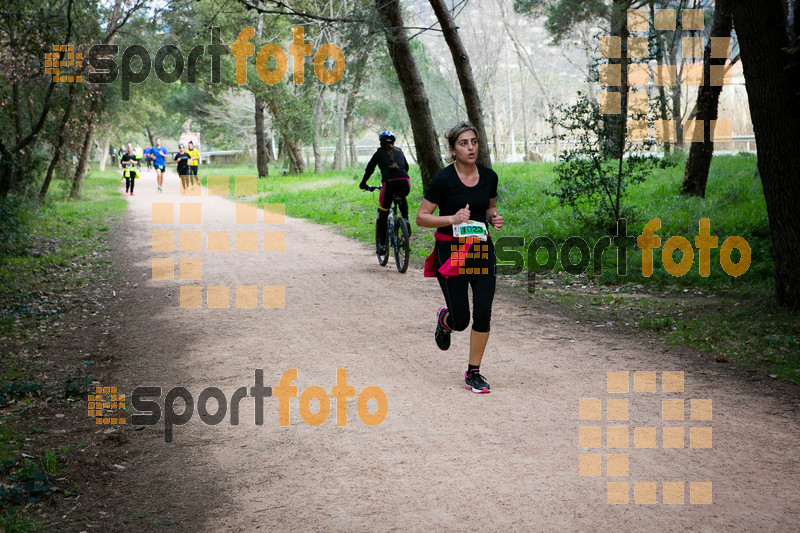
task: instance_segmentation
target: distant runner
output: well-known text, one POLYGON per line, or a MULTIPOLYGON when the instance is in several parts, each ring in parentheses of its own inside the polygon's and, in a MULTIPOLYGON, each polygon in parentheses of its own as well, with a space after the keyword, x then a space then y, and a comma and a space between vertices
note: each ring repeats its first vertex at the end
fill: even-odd
POLYGON ((144 156, 144 152, 142 148, 139 144, 137 144, 134 149, 134 155, 136 156, 137 160, 137 170, 141 170, 141 160, 144 156))
POLYGON ((183 144, 179 144, 179 152, 174 157, 174 161, 177 165, 177 171, 180 177, 182 188, 184 191, 189 190, 190 179, 189 161, 191 158, 188 153, 185 152, 183 144))
POLYGON ((129 192, 132 197, 134 194, 134 190, 135 180, 138 176, 137 171, 133 168, 138 162, 131 143, 127 144, 127 151, 121 156, 121 164, 123 168, 123 176, 125 180, 126 188, 126 194, 129 192))
POLYGON ((148 144, 145 148, 143 152, 143 154, 146 164, 148 170, 152 169, 152 160, 150 157, 151 150, 151 146, 148 144))
POLYGON ((163 175, 166 163, 165 158, 169 153, 161 144, 161 138, 156 138, 156 146, 151 149, 150 153, 150 157, 156 170, 158 190, 157 191, 162 193, 163 179, 163 175))
POLYGON ((198 171, 200 159, 200 155, 199 151, 195 148, 192 141, 189 141, 188 144, 187 153, 190 157, 189 167, 190 173, 191 185, 193 189, 195 186, 200 187, 200 182, 198 176, 198 171))

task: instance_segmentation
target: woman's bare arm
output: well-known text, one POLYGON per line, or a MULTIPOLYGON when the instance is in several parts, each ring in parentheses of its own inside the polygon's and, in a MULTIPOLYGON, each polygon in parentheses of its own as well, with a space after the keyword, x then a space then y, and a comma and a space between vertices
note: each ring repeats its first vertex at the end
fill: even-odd
POLYGON ((490 198, 490 202, 489 207, 486 212, 486 219, 489 224, 496 230, 501 230, 503 226, 504 220, 502 216, 497 213, 496 204, 496 198, 490 198))
POLYGON ((465 208, 460 209, 456 214, 448 216, 441 216, 433 215, 433 211, 439 206, 423 198, 419 208, 416 219, 416 224, 421 227, 436 228, 452 224, 460 224, 469 220, 469 205, 467 204, 465 208))

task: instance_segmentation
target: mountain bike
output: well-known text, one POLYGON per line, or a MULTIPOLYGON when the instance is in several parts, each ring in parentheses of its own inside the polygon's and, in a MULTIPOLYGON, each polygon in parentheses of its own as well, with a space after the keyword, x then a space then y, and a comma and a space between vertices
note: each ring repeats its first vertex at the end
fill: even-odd
MULTIPOLYGON (((387 223, 387 238, 383 240, 389 245, 385 248, 384 253, 380 253, 380 244, 382 239, 380 238, 377 219, 376 218, 375 233, 376 255, 381 266, 385 266, 388 264, 389 252, 389 247, 394 250, 395 263, 398 272, 405 273, 408 267, 410 251, 410 234, 411 234, 409 222, 402 217, 398 212, 398 202, 403 198, 398 196, 394 196, 387 223)), ((378 190, 382 187, 371 186, 366 189, 372 191, 378 190)))

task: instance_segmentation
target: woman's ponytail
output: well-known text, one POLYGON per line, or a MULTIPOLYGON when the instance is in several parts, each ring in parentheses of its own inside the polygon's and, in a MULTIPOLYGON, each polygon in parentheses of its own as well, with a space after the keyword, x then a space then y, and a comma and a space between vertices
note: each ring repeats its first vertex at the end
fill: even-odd
POLYGON ((389 155, 391 162, 390 168, 399 168, 398 164, 395 162, 393 154, 394 148, 393 142, 385 141, 381 141, 381 145, 386 149, 389 155))

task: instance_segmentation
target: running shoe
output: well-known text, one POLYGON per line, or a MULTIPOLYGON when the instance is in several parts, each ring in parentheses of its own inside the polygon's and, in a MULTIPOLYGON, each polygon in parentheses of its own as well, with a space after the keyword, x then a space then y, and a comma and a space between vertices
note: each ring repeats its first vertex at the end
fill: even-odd
POLYGON ((160 193, 162 192, 162 188, 160 187, 158 187, 158 192, 160 193))
POLYGON ((484 377, 476 370, 465 372, 465 388, 470 390, 474 393, 491 393, 490 386, 486 381, 484 377))
POLYGON ((441 324, 441 316, 447 312, 447 307, 442 306, 437 312, 436 321, 436 326, 434 334, 434 338, 437 345, 441 350, 448 350, 451 342, 451 330, 441 324))
POLYGON ((131 191, 130 194, 132 196, 135 194, 131 191))

